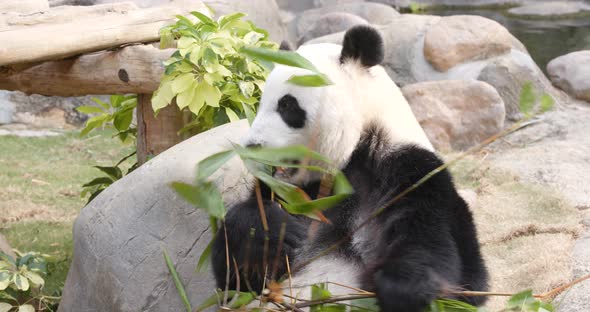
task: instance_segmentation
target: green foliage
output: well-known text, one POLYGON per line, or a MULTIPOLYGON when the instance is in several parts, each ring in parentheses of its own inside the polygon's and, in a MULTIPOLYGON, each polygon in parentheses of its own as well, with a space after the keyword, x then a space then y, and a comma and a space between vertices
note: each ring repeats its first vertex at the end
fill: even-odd
POLYGON ((175 285, 184 304, 187 312, 192 312, 192 309, 184 288, 172 261, 166 250, 164 250, 163 253, 167 266, 173 278, 175 285))
POLYGON ((136 128, 131 126, 133 116, 133 112, 137 105, 137 99, 136 95, 111 95, 109 104, 97 98, 91 99, 101 107, 91 106, 81 106, 76 109, 80 112, 87 114, 97 114, 87 120, 85 128, 81 131, 80 136, 86 136, 93 130, 107 126, 112 126, 119 132, 115 135, 125 144, 133 143, 136 135, 136 128))
POLYGON ((502 311, 511 311, 518 312, 516 311, 529 312, 552 312, 555 310, 551 304, 543 302, 537 299, 533 295, 532 290, 526 290, 512 296, 509 300, 506 308, 502 311))
POLYGON ((523 85, 521 90, 519 102, 519 107, 521 112, 528 118, 529 118, 539 113, 543 113, 552 109, 554 105, 554 100, 550 95, 546 94, 542 95, 539 101, 537 100, 537 96, 533 87, 532 83, 528 82, 523 85))
POLYGON ((414 2, 411 2, 409 6, 409 9, 412 14, 420 14, 424 13, 427 7, 427 5, 414 2))
MULTIPOLYGON (((137 95, 112 95, 110 98, 110 103, 106 103, 97 98, 92 99, 101 107, 89 106, 82 106, 77 108, 78 111, 89 114, 98 114, 87 121, 86 126, 80 133, 81 136, 85 136, 95 129, 106 127, 112 127, 118 132, 114 135, 120 140, 122 144, 135 144, 136 140, 137 128, 132 125, 133 114, 134 110, 137 106, 137 95)), ((82 198, 90 194, 87 203, 91 201, 106 188, 124 176, 121 166, 125 161, 136 155, 135 151, 125 156, 114 166, 94 166, 103 174, 82 185, 83 189, 81 194, 82 198)), ((136 161, 126 172, 127 175, 132 171, 137 168, 138 164, 136 161)))
POLYGON ((13 311, 35 311, 32 302, 44 307, 44 310, 54 311, 59 300, 59 297, 52 297, 42 294, 42 290, 45 283, 43 276, 47 275, 47 259, 48 255, 43 255, 37 252, 22 253, 15 251, 17 255, 16 259, 0 251, 0 311, 4 312, 13 311))
POLYGON ((176 39, 177 51, 164 63, 166 69, 158 89, 152 98, 153 109, 157 112, 171 103, 174 98, 180 109, 187 109, 194 114, 194 119, 187 125, 185 130, 192 129, 201 132, 221 124, 247 117, 254 111, 261 95, 261 90, 269 70, 267 65, 248 58, 239 50, 245 45, 277 50, 277 44, 268 40, 268 32, 257 27, 252 22, 241 20, 244 14, 238 13, 222 16, 216 21, 198 12, 191 12, 198 19, 195 23, 183 16, 177 16, 178 20, 175 24, 164 28, 160 31, 162 47, 170 47, 176 39))

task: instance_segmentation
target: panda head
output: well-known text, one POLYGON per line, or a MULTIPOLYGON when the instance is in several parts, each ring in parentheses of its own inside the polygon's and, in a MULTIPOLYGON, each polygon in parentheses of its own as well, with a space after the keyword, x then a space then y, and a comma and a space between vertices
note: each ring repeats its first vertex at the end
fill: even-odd
POLYGON ((403 124, 385 127, 384 131, 405 133, 419 131, 405 125, 408 111, 410 112, 409 118, 417 125, 416 121, 400 91, 380 65, 384 56, 382 39, 377 30, 368 26, 357 26, 346 32, 342 46, 328 43, 303 45, 296 52, 307 59, 321 72, 327 75, 334 84, 322 87, 303 87, 288 83, 288 79, 295 75, 308 75, 312 73, 304 69, 280 65, 275 66, 267 78, 257 115, 247 135, 242 142, 246 146, 257 145, 267 147, 280 147, 292 145, 305 145, 327 157, 340 169, 346 164, 357 144, 363 131, 369 124, 376 123, 387 125, 401 119, 403 124))

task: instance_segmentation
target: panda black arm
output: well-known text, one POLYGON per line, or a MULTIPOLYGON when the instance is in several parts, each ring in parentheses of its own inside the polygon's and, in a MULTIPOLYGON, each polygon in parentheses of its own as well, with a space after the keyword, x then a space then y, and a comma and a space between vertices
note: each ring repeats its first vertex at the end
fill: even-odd
POLYGON ((289 256, 290 261, 294 261, 296 256, 295 251, 305 239, 306 228, 303 222, 298 218, 290 215, 280 208, 278 204, 265 199, 263 203, 269 227, 268 238, 267 256, 265 260, 265 233, 261 219, 258 205, 255 195, 250 199, 231 208, 225 218, 225 224, 221 226, 216 236, 212 250, 212 265, 217 284, 220 289, 225 289, 227 268, 226 253, 226 242, 225 233, 227 233, 227 245, 230 255, 230 270, 229 289, 237 289, 237 281, 232 258, 236 261, 240 275, 240 289, 260 292, 264 283, 265 262, 268 266, 268 276, 276 269, 276 278, 286 274, 285 255, 289 256), (283 223, 286 223, 286 231, 282 245, 281 256, 277 264, 277 268, 273 268, 276 257, 276 252, 280 243, 280 230, 283 223))
MULTIPOLYGON (((446 290, 472 285, 485 288, 487 274, 482 261, 471 215, 466 204, 458 195, 448 172, 444 171, 437 174, 397 202, 389 206, 368 226, 373 228, 373 239, 377 239, 377 244, 365 261, 371 264, 363 276, 365 287, 375 290, 382 311, 421 311, 446 290), (472 267, 465 268, 468 261, 472 267)), ((365 151, 361 143, 353 161, 363 165, 362 169, 366 181, 375 181, 365 191, 368 197, 365 205, 361 206, 361 215, 369 214, 415 183, 431 171, 442 165, 442 161, 432 152, 415 146, 408 145, 396 148, 392 151, 384 151, 377 148, 374 140, 365 151)))

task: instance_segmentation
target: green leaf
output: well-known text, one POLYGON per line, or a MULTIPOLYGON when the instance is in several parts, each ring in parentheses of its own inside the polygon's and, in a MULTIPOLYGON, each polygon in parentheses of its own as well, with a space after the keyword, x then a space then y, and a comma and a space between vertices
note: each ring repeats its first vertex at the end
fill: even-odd
POLYGON ((186 90, 192 86, 194 81, 195 81, 195 77, 193 74, 189 73, 185 73, 178 76, 172 81, 172 86, 171 86, 173 94, 178 94, 186 90))
POLYGON ((329 159, 314 151, 313 151, 302 145, 294 145, 292 146, 273 148, 251 148, 247 149, 243 148, 238 148, 237 150, 240 157, 249 158, 258 161, 265 161, 276 164, 277 166, 288 167, 300 167, 300 166, 284 161, 287 160, 301 160, 305 158, 309 158, 314 160, 318 160, 327 164, 331 163, 329 159))
POLYGON ((35 312, 35 308, 30 304, 24 304, 19 307, 18 312, 35 312))
MULTIPOLYGON (((216 292, 216 293, 205 300, 198 306, 196 310, 198 311, 202 311, 217 304, 223 300, 223 293, 220 293, 216 292)), ((228 292, 228 298, 231 298, 238 292, 231 290, 229 291, 228 292)))
POLYGON ((193 97, 192 102, 189 103, 189 110, 195 114, 195 115, 199 115, 199 112, 204 105, 205 101, 205 97, 202 95, 205 82, 201 82, 196 86, 193 97))
POLYGON ((318 211, 322 211, 333 207, 347 198, 350 194, 339 194, 320 198, 315 200, 299 203, 290 203, 278 200, 289 213, 294 214, 308 215, 314 212, 318 211))
POLYGON ((9 294, 3 291, 0 291, 0 299, 5 300, 9 300, 18 303, 17 299, 9 294))
POLYGON ((27 278, 20 274, 14 274, 13 279, 13 281, 12 281, 19 290, 26 291, 29 289, 29 283, 27 278))
POLYGON ((199 19, 202 23, 212 25, 216 25, 216 23, 210 18, 202 13, 201 13, 197 11, 192 11, 191 14, 199 19))
POLYGON ((229 308, 234 309, 236 309, 244 306, 252 302, 257 297, 255 293, 249 292, 240 292, 235 299, 233 299, 230 303, 229 308))
POLYGON ((531 113, 534 106, 535 105, 536 97, 534 93, 532 83, 528 82, 523 85, 520 96, 519 107, 521 112, 528 116, 531 113))
POLYGON ((123 131, 127 130, 130 126, 133 118, 133 110, 125 110, 127 111, 120 112, 116 114, 115 113, 113 124, 118 131, 123 131))
POLYGON ((152 107, 155 113, 156 112, 170 104, 174 96, 172 89, 172 81, 163 81, 155 92, 152 98, 152 107))
POLYGON ((122 173, 120 169, 121 168, 116 167, 98 166, 93 166, 96 168, 110 176, 113 180, 116 180, 122 178, 122 173))
POLYGON ((221 29, 224 29, 226 25, 227 25, 233 21, 237 20, 245 16, 246 16, 246 14, 237 12, 239 13, 228 14, 230 15, 221 16, 218 20, 218 23, 221 29))
POLYGON ((181 282, 177 272, 172 261, 167 252, 164 248, 163 253, 164 257, 168 268, 170 273, 171 273, 173 280, 181 298, 185 306, 187 312, 192 312, 192 309, 184 288, 184 287, 181 282))
POLYGON ((92 130, 101 126, 106 122, 108 121, 110 116, 108 115, 98 115, 87 120, 86 127, 81 131, 80 136, 82 137, 87 135, 92 130))
POLYGON ((540 100, 540 111, 543 113, 548 111, 552 109, 554 105, 554 101, 552 97, 551 96, 547 94, 543 94, 543 95, 540 100))
POLYGON ((106 112, 102 109, 102 108, 94 106, 80 106, 75 109, 78 111, 78 112, 86 114, 101 114, 106 112))
POLYGON ((9 312, 13 307, 12 305, 7 303, 1 302, 0 303, 0 312, 9 312))
POLYGON ((16 260, 11 256, 0 250, 0 259, 2 259, 10 264, 16 266, 16 260))
MULTIPOLYGON (((312 301, 323 300, 328 299, 332 297, 332 294, 328 291, 327 286, 326 284, 316 284, 311 286, 311 299, 312 301)), ((320 312, 321 310, 321 305, 315 305, 310 307, 310 311, 313 312, 320 312)))
POLYGON ((205 180, 221 167, 224 164, 237 154, 234 150, 229 150, 214 154, 202 160, 198 163, 197 170, 197 180, 205 180))
POLYGON ((238 84, 239 88, 241 93, 248 98, 249 98, 253 95, 255 88, 255 86, 253 82, 245 81, 240 81, 238 84))
POLYGON ((98 104, 106 110, 108 110, 110 107, 111 106, 98 98, 94 97, 92 98, 91 99, 91 100, 98 104))
POLYGON ((255 113, 250 107, 250 106, 244 103, 242 103, 242 106, 244 110, 246 116, 250 125, 252 125, 253 122, 255 118, 255 113))
POLYGON ((87 183, 82 186, 83 187, 89 187, 99 185, 110 185, 114 182, 113 179, 112 179, 108 177, 98 177, 87 183))
POLYGON ((320 87, 329 85, 333 84, 326 75, 322 74, 315 74, 311 75, 307 75, 293 76, 288 79, 287 82, 296 85, 306 87, 320 87))
POLYGON ((379 312, 380 310, 378 306, 376 298, 364 298, 362 299, 351 300, 350 302, 351 306, 350 312, 379 312))
POLYGON ((209 215, 219 219, 223 219, 226 212, 221 195, 218 190, 212 182, 206 182, 200 183, 196 186, 180 182, 173 182, 171 185, 173 189, 187 201, 197 207, 205 210, 209 215))
POLYGON ((518 293, 512 296, 509 300, 507 304, 509 308, 516 308, 528 305, 536 300, 533 296, 532 290, 529 289, 518 293))
POLYGON ((45 281, 44 280, 41 276, 36 273, 29 271, 27 271, 23 273, 24 276, 31 281, 31 283, 35 285, 40 286, 44 285, 45 281))
POLYGON ((212 86, 205 81, 202 81, 199 85, 200 89, 198 89, 198 96, 200 96, 204 97, 204 99, 207 105, 214 107, 219 107, 219 101, 221 97, 221 93, 217 87, 216 86, 212 86))
POLYGON ((240 120, 240 119, 236 113, 230 108, 229 107, 225 107, 225 111, 230 121, 230 122, 234 122, 240 120))
MULTIPOLYGON (((199 258, 198 263, 196 269, 197 272, 204 272, 204 271, 207 267, 210 261, 211 257, 212 248, 215 240, 215 236, 213 236, 211 240, 201 254, 199 258)), ((214 233, 217 231, 213 231, 214 233)))
POLYGON ((300 55, 295 52, 279 50, 276 51, 268 49, 252 47, 246 47, 246 46, 241 49, 241 52, 256 60, 261 60, 269 62, 272 62, 288 66, 296 67, 306 69, 316 73, 318 73, 318 71, 314 65, 306 59, 300 55))
POLYGON ((196 92, 196 88, 197 84, 194 80, 189 87, 189 88, 185 90, 181 93, 177 95, 176 102, 180 110, 181 110, 188 106, 193 102, 196 92))
POLYGON ((0 272, 0 293, 2 293, 1 291, 5 290, 10 284, 13 278, 13 274, 7 271, 4 271, 0 272))
POLYGON ((159 48, 161 49, 174 48, 174 37, 170 28, 166 27, 161 29, 159 33, 160 35, 160 43, 159 48))

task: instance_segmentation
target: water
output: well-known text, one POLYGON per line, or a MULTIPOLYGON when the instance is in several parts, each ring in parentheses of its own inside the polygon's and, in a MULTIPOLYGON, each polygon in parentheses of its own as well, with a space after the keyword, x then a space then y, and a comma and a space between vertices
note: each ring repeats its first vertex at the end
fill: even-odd
POLYGON ((557 57, 571 52, 583 50, 590 50, 590 18, 588 17, 561 19, 555 19, 533 20, 504 15, 501 10, 465 9, 444 9, 446 10, 435 11, 431 14, 446 16, 453 15, 479 15, 496 21, 505 27, 518 39, 525 45, 531 56, 544 72, 548 62, 557 57))

